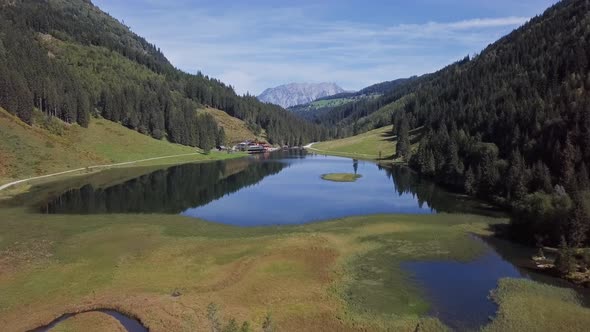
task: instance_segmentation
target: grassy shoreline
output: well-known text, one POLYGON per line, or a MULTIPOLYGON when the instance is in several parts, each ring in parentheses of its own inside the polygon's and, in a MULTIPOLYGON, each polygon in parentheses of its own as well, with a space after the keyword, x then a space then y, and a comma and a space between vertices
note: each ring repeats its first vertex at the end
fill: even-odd
POLYGON ((337 155, 355 158, 372 160, 385 159, 392 160, 395 153, 395 135, 391 132, 392 128, 390 125, 382 128, 370 131, 359 135, 331 141, 315 143, 310 149, 320 153, 332 154, 337 155))
MULTIPOLYGON (((102 307, 116 308, 139 318, 153 331, 176 330, 187 324, 199 328, 207 328, 202 324, 208 302, 220 303, 228 317, 252 321, 256 327, 269 310, 280 330, 319 329, 336 330, 383 329, 389 326, 397 326, 404 330, 412 329, 421 321, 435 322, 431 319, 422 318, 425 308, 411 305, 421 297, 417 291, 406 292, 395 302, 399 319, 385 313, 378 302, 365 302, 363 293, 386 294, 397 299, 395 289, 407 285, 403 278, 397 280, 395 286, 368 282, 375 276, 363 276, 358 262, 385 250, 405 251, 418 245, 425 233, 439 234, 446 224, 449 237, 464 239, 469 247, 473 245, 466 234, 459 230, 475 222, 482 233, 489 221, 472 216, 445 216, 425 219, 421 216, 377 216, 355 217, 298 226, 245 228, 233 227, 177 216, 163 215, 102 215, 88 216, 36 215, 19 207, 0 210, 2 216, 0 250, 2 269, 0 276, 0 289, 4 295, 0 301, 0 321, 6 321, 11 330, 29 329, 49 322, 63 313, 102 307), (394 237, 412 238, 416 234, 415 242, 396 249, 386 244, 394 237), (183 295, 177 298, 170 295, 177 288, 183 295), (15 319, 27 312, 26 319, 15 319), (141 306, 133 305, 141 298, 141 306), (412 303, 407 303, 408 293, 412 303), (184 306, 191 308, 187 313, 184 306)), ((424 258, 440 256, 434 251, 419 254, 424 258)), ((377 266, 388 265, 387 261, 378 261, 377 266)))
POLYGON ((35 124, 30 126, 0 107, 0 186, 18 180, 83 168, 82 174, 86 172, 86 168, 95 165, 107 165, 175 155, 195 155, 168 159, 145 161, 141 166, 179 163, 206 160, 215 160, 236 157, 238 156, 214 152, 208 155, 202 153, 200 149, 169 142, 164 139, 158 140, 125 127, 123 125, 100 118, 93 118, 87 129, 77 125, 67 124, 53 118, 49 121, 43 114, 35 111, 35 124))
MULTIPOLYGON (((392 126, 387 126, 354 136, 334 140, 315 143, 306 149, 316 153, 337 156, 391 163, 404 163, 401 159, 395 158, 397 137, 392 130, 392 126)), ((410 139, 413 144, 412 150, 416 148, 416 143, 422 134, 422 128, 418 128, 410 131, 410 139)))
POLYGON ((240 228, 174 215, 43 215, 32 213, 24 207, 0 208, 0 286, 0 320, 8 330, 25 330, 46 324, 65 312, 74 312, 97 308, 114 308, 138 318, 152 331, 207 329, 206 307, 210 303, 218 303, 223 310, 223 319, 235 318, 239 321, 250 321, 253 327, 259 327, 267 313, 271 313, 277 329, 282 331, 309 330, 345 331, 384 330, 414 331, 419 323, 421 331, 446 331, 441 321, 427 316, 428 306, 420 290, 408 280, 400 265, 402 261, 438 259, 469 260, 480 255, 483 247, 468 234, 489 234, 489 225, 506 220, 469 215, 381 215, 361 216, 294 226, 240 228), (181 296, 171 296, 177 290, 181 296))
MULTIPOLYGON (((0 207, 0 311, 0 322, 10 331, 29 330, 49 323, 64 313, 104 308, 115 309, 139 320, 152 331, 208 329, 207 308, 210 303, 218 304, 222 310, 222 321, 226 322, 231 318, 249 322, 256 331, 270 312, 276 329, 282 331, 318 330, 331 331, 416 331, 448 331, 447 327, 439 320, 428 315, 430 306, 423 289, 413 282, 401 264, 408 261, 437 260, 471 261, 484 252, 484 246, 470 235, 491 235, 490 225, 508 222, 501 218, 456 214, 416 215, 371 215, 350 217, 301 225, 241 228, 176 215, 158 214, 54 215, 38 214, 26 205, 36 202, 32 198, 89 182, 98 187, 108 186, 168 166, 148 163, 93 173, 87 178, 80 175, 56 179, 22 196, 17 204, 0 207)), ((504 292, 503 280, 494 298, 500 305, 498 318, 485 327, 490 331, 550 327, 552 320, 566 324, 575 317, 567 313, 572 310, 590 317, 590 311, 574 301, 569 289, 553 289, 531 281, 522 292, 504 292), (551 319, 529 323, 518 316, 532 317, 539 304, 545 302, 558 309, 545 314, 551 319), (533 297, 525 290, 534 287, 533 297)), ((91 324, 97 317, 86 320, 69 322, 65 327, 91 324)), ((585 318, 570 325, 577 327, 590 323, 585 318)), ((239 172, 240 162, 225 175, 239 172)))
MULTIPOLYGON (((26 192, 36 185, 44 185, 69 179, 83 177, 100 173, 104 171, 115 169, 134 169, 149 168, 155 170, 166 167, 191 163, 211 162, 230 159, 243 158, 248 155, 244 153, 236 153, 228 154, 224 152, 212 152, 208 154, 198 152, 190 154, 173 156, 153 157, 145 160, 131 161, 110 165, 89 166, 85 168, 64 171, 59 173, 44 175, 31 179, 17 180, 22 181, 0 190, 0 200, 8 199, 26 192)), ((0 185, 6 185, 0 181, 0 185)))

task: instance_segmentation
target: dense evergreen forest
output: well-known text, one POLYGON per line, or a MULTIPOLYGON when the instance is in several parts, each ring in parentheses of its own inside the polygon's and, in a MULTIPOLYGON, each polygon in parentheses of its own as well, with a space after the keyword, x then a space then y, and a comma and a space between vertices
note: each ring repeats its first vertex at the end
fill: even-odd
MULTIPOLYGON (((590 243, 590 181, 588 171, 590 163, 590 10, 587 0, 564 0, 489 47, 473 58, 468 57, 437 72, 403 84, 381 98, 346 105, 323 115, 322 123, 345 127, 403 97, 409 98, 402 109, 394 114, 392 121, 398 136, 398 156, 406 159, 414 169, 448 186, 513 208, 512 235, 532 244, 581 246, 590 243), (417 148, 409 149, 408 130, 423 126, 425 133, 417 148)), ((353 131, 340 130, 339 134, 353 131)))
POLYGON ((541 16, 484 50, 478 57, 450 67, 416 91, 414 102, 408 104, 397 120, 399 124, 406 121, 413 127, 424 125, 428 130, 411 160, 411 165, 422 173, 430 175, 448 185, 485 198, 490 198, 514 208, 513 231, 518 238, 550 244, 557 244, 563 235, 569 245, 578 246, 588 242, 590 222, 590 182, 587 168, 590 162, 590 67, 588 61, 590 50, 590 9, 586 0, 566 0, 556 5, 541 16))
POLYGON ((87 0, 51 0, 47 1, 25 0, 0 0, 0 106, 17 115, 27 123, 32 124, 34 120, 34 109, 67 122, 87 126, 93 116, 101 116, 158 139, 166 137, 172 142, 209 149, 223 139, 220 130, 211 116, 204 114, 196 115, 197 107, 205 105, 220 109, 248 123, 256 130, 266 129, 270 143, 295 145, 326 138, 326 133, 321 127, 298 118, 279 107, 262 103, 252 96, 238 96, 230 86, 201 74, 191 75, 174 68, 157 47, 131 32, 128 28, 100 10, 87 0))

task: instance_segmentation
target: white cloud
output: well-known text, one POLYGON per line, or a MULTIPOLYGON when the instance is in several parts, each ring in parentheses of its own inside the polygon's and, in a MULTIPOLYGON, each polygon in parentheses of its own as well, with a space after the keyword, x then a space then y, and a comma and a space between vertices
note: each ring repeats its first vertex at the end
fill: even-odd
POLYGON ((273 8, 250 10, 228 8, 220 13, 214 13, 161 0, 150 0, 150 6, 139 12, 132 13, 124 19, 133 29, 160 47, 175 66, 191 72, 201 71, 234 86, 238 93, 250 92, 256 95, 268 87, 293 81, 304 82, 333 81, 348 89, 359 89, 369 84, 433 71, 466 55, 480 50, 488 44, 526 21, 525 17, 513 17, 478 18, 448 22, 427 22, 419 24, 367 24, 351 21, 322 21, 309 14, 314 8, 273 8))
POLYGON ((463 29, 486 28, 495 27, 516 26, 524 24, 528 19, 524 17, 518 17, 510 16, 512 17, 494 18, 490 18, 480 19, 482 18, 453 22, 446 25, 452 29, 463 29))

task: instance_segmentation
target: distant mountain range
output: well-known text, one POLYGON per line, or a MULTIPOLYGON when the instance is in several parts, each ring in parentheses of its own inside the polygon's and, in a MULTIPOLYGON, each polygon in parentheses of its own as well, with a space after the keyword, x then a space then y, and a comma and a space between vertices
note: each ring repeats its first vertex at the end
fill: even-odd
POLYGON ((273 88, 266 89, 263 93, 258 96, 258 99, 263 102, 279 105, 285 108, 308 103, 320 98, 331 96, 337 94, 347 92, 335 83, 291 83, 273 88))
POLYGON ((300 116, 309 120, 315 120, 318 115, 322 113, 327 112, 332 109, 349 103, 378 98, 384 94, 389 93, 409 82, 416 79, 418 77, 414 76, 409 78, 405 78, 388 81, 375 84, 355 92, 344 92, 325 97, 321 97, 311 102, 310 102, 289 107, 288 110, 299 115, 300 116))

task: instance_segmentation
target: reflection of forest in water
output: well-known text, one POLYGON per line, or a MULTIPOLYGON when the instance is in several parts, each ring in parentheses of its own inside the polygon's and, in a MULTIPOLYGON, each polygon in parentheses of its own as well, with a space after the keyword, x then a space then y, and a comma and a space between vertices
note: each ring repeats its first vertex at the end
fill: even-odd
MULTIPOLYGON (((54 196, 41 206, 42 213, 87 214, 112 213, 180 213, 188 209, 205 205, 224 196, 260 182, 267 176, 276 174, 294 163, 320 161, 302 151, 285 152, 258 156, 248 159, 220 161, 207 163, 187 164, 156 171, 118 184, 106 187, 99 187, 89 184, 69 190, 58 196, 54 196)), ((393 182, 392 190, 394 195, 411 194, 421 208, 425 205, 438 212, 454 212, 498 215, 497 210, 464 196, 451 194, 428 179, 424 179, 406 167, 382 167, 377 165, 378 169, 393 182)), ((359 173, 359 160, 350 160, 355 174, 359 173)), ((313 186, 326 185, 322 181, 318 182, 302 190, 314 190, 313 186)), ((296 188, 284 188, 288 190, 296 188)))
POLYGON ((395 166, 391 168, 384 168, 378 165, 379 168, 384 170, 389 178, 392 179, 395 189, 400 196, 403 194, 412 194, 417 200, 420 208, 426 203, 429 207, 438 212, 455 213, 466 213, 481 214, 491 216, 504 216, 502 212, 489 205, 466 196, 459 195, 448 192, 430 180, 422 178, 418 174, 407 167, 401 166, 395 166))
POLYGON ((158 171, 106 188, 95 188, 91 185, 86 185, 78 189, 72 189, 43 205, 41 211, 45 213, 84 214, 115 213, 180 213, 188 208, 201 206, 226 195, 260 182, 264 177, 279 173, 287 164, 276 162, 238 163, 231 161, 223 162, 217 162, 181 165, 158 171), (236 165, 244 169, 235 171, 236 165))

